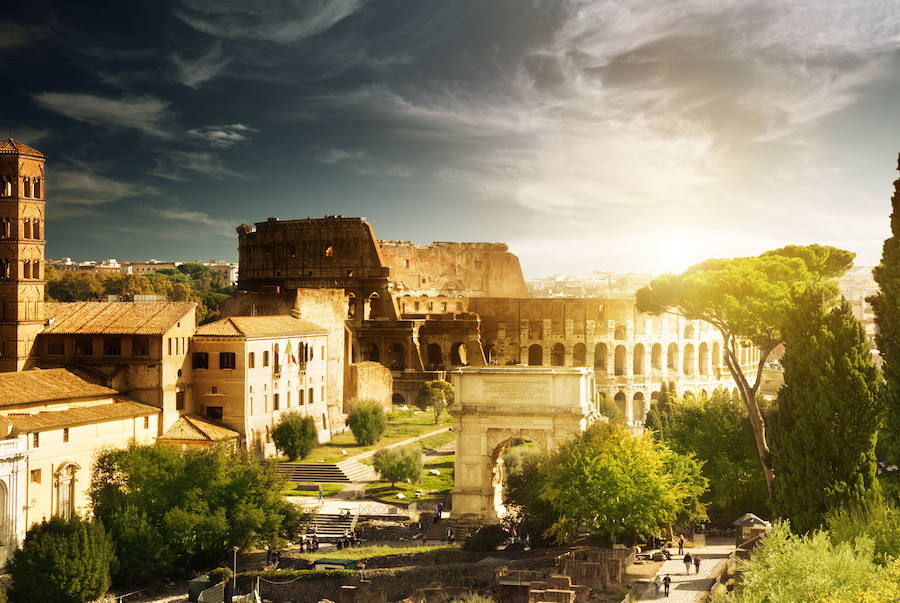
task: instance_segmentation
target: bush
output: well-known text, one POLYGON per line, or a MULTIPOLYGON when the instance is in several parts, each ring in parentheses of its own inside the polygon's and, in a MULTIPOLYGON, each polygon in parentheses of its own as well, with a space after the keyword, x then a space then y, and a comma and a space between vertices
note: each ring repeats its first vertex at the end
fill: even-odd
POLYGON ((15 551, 8 567, 13 579, 12 600, 24 603, 52 601, 58 603, 82 603, 95 600, 105 594, 110 584, 110 570, 115 561, 113 546, 102 525, 76 517, 66 520, 59 517, 54 517, 30 528, 27 533, 22 548, 15 551))
POLYGON ((431 408, 434 415, 435 424, 438 424, 441 414, 445 408, 454 402, 454 390, 453 385, 446 381, 440 380, 431 380, 423 383, 417 395, 415 403, 421 409, 431 408))
POLYGON ((277 449, 287 455, 290 461, 306 457, 318 443, 318 429, 312 416, 304 416, 294 412, 283 416, 272 432, 272 437, 277 449))
POLYGON ((219 567, 207 573, 212 584, 215 585, 221 583, 230 583, 234 575, 232 569, 225 567, 219 567))
POLYGON ((392 486, 398 481, 406 481, 415 482, 419 480, 422 470, 422 460, 421 453, 418 447, 414 446, 397 447, 378 450, 373 457, 373 466, 383 481, 391 481, 392 486))
POLYGON ((499 524, 482 526, 475 532, 466 537, 462 549, 469 551, 491 551, 495 550, 507 540, 508 535, 504 528, 499 524))
POLYGON ((355 401, 351 405, 351 409, 348 415, 347 423, 359 445, 368 446, 377 442, 386 430, 387 426, 387 417, 385 411, 377 401, 367 399, 355 401))

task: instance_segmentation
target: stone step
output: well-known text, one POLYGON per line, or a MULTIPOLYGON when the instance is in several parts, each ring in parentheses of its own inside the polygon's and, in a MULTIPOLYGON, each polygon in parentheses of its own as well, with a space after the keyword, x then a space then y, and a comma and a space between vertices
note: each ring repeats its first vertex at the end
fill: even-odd
POLYGON ((370 481, 376 479, 375 472, 371 467, 352 460, 346 460, 336 464, 328 463, 301 463, 279 462, 277 466, 278 473, 288 481, 304 482, 350 483, 356 481, 370 481))

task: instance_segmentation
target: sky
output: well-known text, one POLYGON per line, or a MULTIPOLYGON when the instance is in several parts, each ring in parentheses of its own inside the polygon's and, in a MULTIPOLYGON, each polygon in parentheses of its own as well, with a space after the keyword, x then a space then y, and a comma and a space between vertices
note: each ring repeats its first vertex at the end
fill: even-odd
POLYGON ((596 271, 676 272, 706 258, 755 254, 788 244, 824 243, 856 251, 858 264, 876 264, 889 227, 890 199, 900 145, 900 0, 883 2, 511 0, 205 0, 104 2, 29 0, 6 9, 0 24, 0 136, 11 136, 46 153, 47 258, 237 260, 237 224, 338 214, 368 217, 380 239, 507 242, 529 276, 596 271))

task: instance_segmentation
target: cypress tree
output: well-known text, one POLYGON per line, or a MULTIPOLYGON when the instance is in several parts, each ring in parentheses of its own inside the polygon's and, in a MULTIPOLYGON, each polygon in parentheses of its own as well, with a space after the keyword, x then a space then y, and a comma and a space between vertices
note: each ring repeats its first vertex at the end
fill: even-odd
MULTIPOLYGON (((891 199, 892 211, 890 218, 891 236, 884 241, 881 263, 872 272, 881 292, 867 299, 873 307, 877 327, 876 342, 883 361, 882 370, 884 381, 879 394, 886 412, 884 428, 881 434, 880 449, 887 459, 895 463, 900 462, 900 177, 894 183, 894 193, 891 199)), ((900 171, 900 156, 898 156, 898 171, 900 171)))
POLYGON ((796 530, 806 532, 821 526, 828 511, 852 504, 864 504, 876 483, 875 441, 880 419, 880 405, 876 396, 877 376, 862 327, 854 317, 846 300, 829 310, 824 307, 821 295, 813 292, 801 296, 796 308, 789 316, 783 331, 786 343, 784 385, 779 394, 773 423, 772 446, 776 485, 773 506, 776 513, 789 519, 796 530))

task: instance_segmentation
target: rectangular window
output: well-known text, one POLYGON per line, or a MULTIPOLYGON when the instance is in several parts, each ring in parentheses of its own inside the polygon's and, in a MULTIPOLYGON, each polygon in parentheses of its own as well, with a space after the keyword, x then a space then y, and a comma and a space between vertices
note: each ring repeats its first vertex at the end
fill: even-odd
POLYGON ((221 352, 219 355, 219 369, 236 369, 236 354, 232 352, 221 352))
POLYGON ((313 388, 309 388, 308 391, 308 403, 313 405, 314 401, 314 392, 313 388))
POLYGON ((268 367, 269 365, 269 351, 264 351, 263 354, 263 367, 268 367))
POLYGON ((176 391, 176 410, 185 410, 185 391, 176 391))
POLYGON ((319 398, 323 401, 326 399, 325 394, 325 386, 322 386, 321 389, 321 398, 319 398))
POLYGON ((223 407, 219 406, 206 406, 206 417, 212 419, 217 420, 221 420, 223 417, 223 407))
POLYGON ((255 367, 255 353, 251 352, 248 355, 248 368, 252 369, 253 368, 255 367))
POLYGON ((298 392, 299 399, 298 401, 299 405, 303 405, 304 403, 304 393, 305 393, 303 389, 299 389, 298 392))
POLYGON ((50 356, 63 356, 65 353, 65 336, 49 336, 47 344, 47 354, 50 356))
POLYGON ((171 338, 167 338, 168 346, 168 355, 173 355, 173 338, 169 337, 171 338))
POLYGON ((149 416, 145 416, 143 420, 143 427, 145 430, 150 428, 150 418, 149 416))
POLYGON ((75 341, 75 351, 76 355, 87 356, 93 355, 93 336, 76 336, 75 341))
POLYGON ((280 408, 280 395, 276 392, 273 396, 273 410, 279 410, 280 408))
POLYGON ((30 471, 30 476, 31 482, 39 484, 41 483, 41 469, 35 469, 30 471))
POLYGON ((286 407, 289 408, 290 408, 291 404, 291 393, 292 392, 288 391, 286 393, 286 407))
POLYGON ((209 354, 206 352, 195 352, 192 356, 192 367, 195 369, 209 369, 209 354))
POLYGON ((40 440, 39 436, 41 435, 37 432, 36 431, 33 435, 32 447, 34 448, 38 448, 39 446, 40 440))
POLYGON ((211 386, 210 389, 210 393, 213 394, 218 394, 218 387, 216 386, 211 386))
POLYGON ((63 431, 63 440, 64 444, 69 442, 69 428, 64 428, 63 431))
POLYGON ((121 337, 103 337, 103 348, 105 356, 121 356, 121 337))
POLYGON ((132 337, 132 356, 149 356, 150 352, 150 341, 149 337, 132 337))

